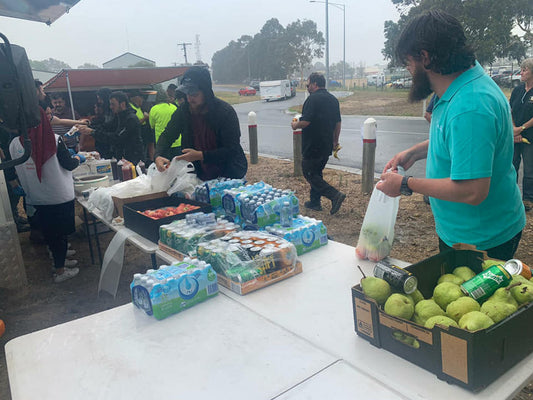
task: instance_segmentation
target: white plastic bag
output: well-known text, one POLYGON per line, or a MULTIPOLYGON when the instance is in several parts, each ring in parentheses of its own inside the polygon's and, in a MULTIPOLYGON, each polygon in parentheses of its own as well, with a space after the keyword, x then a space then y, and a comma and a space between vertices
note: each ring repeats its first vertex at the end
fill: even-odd
MULTIPOLYGON (((193 164, 183 160, 178 160, 177 158, 173 158, 168 168, 162 172, 151 170, 149 168, 148 174, 151 178, 151 186, 153 191, 156 192, 168 191, 175 183, 178 178, 183 176, 192 170, 194 173, 194 168, 193 164)), ((155 163, 150 166, 151 168, 155 163)))
POLYGON ((174 193, 178 193, 187 198, 191 198, 195 190, 196 186, 202 183, 202 180, 199 179, 195 173, 195 169, 193 163, 188 163, 185 169, 182 169, 174 182, 171 187, 166 191, 169 196, 174 193))
POLYGON ((367 259, 378 262, 390 254, 391 249, 394 238, 394 227, 396 220, 399 204, 400 197, 390 197, 375 187, 374 187, 362 225, 356 250, 356 254, 359 259, 367 259))

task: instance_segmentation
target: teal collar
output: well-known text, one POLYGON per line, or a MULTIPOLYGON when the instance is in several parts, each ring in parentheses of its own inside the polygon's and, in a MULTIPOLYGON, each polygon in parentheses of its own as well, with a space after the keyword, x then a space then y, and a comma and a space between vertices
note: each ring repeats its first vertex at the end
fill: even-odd
POLYGON ((476 61, 474 66, 469 69, 465 71, 460 75, 453 81, 439 100, 440 102, 445 101, 450 101, 457 92, 457 91, 470 82, 480 77, 485 74, 485 72, 479 63, 476 61))

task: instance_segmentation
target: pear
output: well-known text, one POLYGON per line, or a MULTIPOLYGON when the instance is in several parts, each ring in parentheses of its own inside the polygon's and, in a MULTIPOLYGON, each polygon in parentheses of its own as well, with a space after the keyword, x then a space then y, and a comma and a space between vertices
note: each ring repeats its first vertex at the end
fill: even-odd
POLYGON ((393 334, 394 338, 399 341, 407 345, 418 349, 420 346, 418 340, 413 337, 409 335, 407 335, 402 332, 398 331, 394 331, 393 334))
POLYGON ((444 274, 438 279, 437 284, 439 284, 443 282, 450 282, 455 284, 458 285, 462 284, 464 281, 463 279, 453 274, 444 274))
POLYGON ((504 288, 500 288, 496 290, 492 296, 487 299, 487 301, 492 301, 492 300, 500 302, 507 303, 514 305, 515 307, 519 307, 517 302, 512 295, 510 289, 512 289, 511 285, 509 286, 504 288))
POLYGON ((499 260, 489 259, 487 259, 483 261, 482 265, 482 269, 485 270, 489 268, 493 265, 503 265, 504 263, 503 261, 499 260))
POLYGON ((494 321, 490 317, 483 313, 479 311, 472 311, 464 315, 463 315, 459 321, 459 327, 467 330, 471 332, 487 328, 494 324, 494 321))
POLYGON ((433 316, 426 321, 425 326, 426 328, 431 329, 433 328, 435 324, 458 327, 458 324, 452 319, 446 316, 433 316))
POLYGON ((468 297, 461 297, 456 300, 448 304, 446 311, 446 315, 451 318, 458 322, 462 316, 469 312, 474 311, 480 311, 480 306, 478 302, 472 298, 468 297))
POLYGON ((481 307, 480 311, 490 317, 496 324, 515 312, 518 307, 510 303, 503 302, 495 300, 486 300, 481 307))
POLYGON ((521 283, 530 284, 531 282, 527 280, 524 276, 520 275, 513 275, 511 281, 509 285, 512 285, 516 283, 521 283))
POLYGON ((418 304, 421 300, 424 300, 424 298, 421 292, 417 289, 412 293, 408 295, 409 297, 413 299, 414 303, 414 305, 418 304))
POLYGON ((476 274, 473 270, 466 266, 462 266, 454 269, 452 273, 465 281, 467 281, 475 276, 476 274))
POLYGON ((437 285, 434 289, 433 293, 433 297, 436 303, 444 310, 446 310, 446 308, 452 301, 456 300, 460 297, 465 296, 461 290, 460 286, 450 282, 444 282, 437 285))
POLYGON ((361 286, 365 295, 370 298, 374 299, 378 304, 382 305, 387 299, 391 293, 391 289, 389 283, 384 280, 380 278, 374 277, 366 277, 361 280, 361 286))
POLYGON ((409 320, 412 316, 414 312, 413 300, 402 294, 394 293, 387 299, 384 306, 384 310, 387 314, 409 320))
POLYGON ((422 300, 417 303, 414 310, 413 321, 418 324, 425 325, 426 321, 431 317, 439 315, 445 315, 444 311, 438 305, 434 300, 422 300))
POLYGON ((533 301, 533 285, 529 283, 522 283, 522 284, 511 288, 510 290, 512 295, 519 305, 525 304, 533 301))

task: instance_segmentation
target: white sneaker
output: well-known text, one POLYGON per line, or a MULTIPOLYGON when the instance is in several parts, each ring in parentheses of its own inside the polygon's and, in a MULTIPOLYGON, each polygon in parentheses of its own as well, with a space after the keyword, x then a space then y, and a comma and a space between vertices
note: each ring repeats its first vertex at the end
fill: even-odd
POLYGON ((77 268, 66 268, 65 266, 63 274, 54 274, 54 278, 53 278, 55 283, 59 283, 74 277, 79 273, 79 269, 77 268))
POLYGON ((78 260, 73 260, 75 259, 69 260, 71 259, 66 259, 64 265, 66 267, 70 267, 68 268, 74 267, 78 264, 78 260))

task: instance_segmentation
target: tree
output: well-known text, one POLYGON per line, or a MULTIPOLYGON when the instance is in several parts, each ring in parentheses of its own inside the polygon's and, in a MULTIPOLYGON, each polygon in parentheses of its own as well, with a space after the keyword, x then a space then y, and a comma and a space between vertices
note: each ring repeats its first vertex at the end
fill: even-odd
POLYGON ((346 79, 351 79, 353 78, 355 74, 355 70, 352 66, 347 63, 346 64, 344 70, 343 69, 343 61, 339 61, 338 63, 333 63, 335 64, 330 65, 330 77, 337 80, 342 80, 343 78, 343 73, 344 71, 346 75, 346 79))
POLYGON ((31 68, 35 70, 53 72, 58 72, 64 69, 68 69, 72 68, 69 65, 62 61, 51 58, 39 61, 35 60, 29 60, 31 68))
POLYGON ((474 49, 478 60, 482 64, 490 64, 498 57, 509 57, 519 61, 525 57, 525 49, 532 45, 533 4, 532 0, 477 0, 473 1, 451 0, 391 0, 401 14, 399 22, 386 21, 384 27, 386 41, 381 54, 392 61, 391 65, 397 64, 394 58, 394 51, 400 33, 410 20, 426 11, 434 9, 441 9, 455 16, 463 25, 467 38, 474 49), (521 36, 512 32, 516 27, 521 31, 521 36))
POLYGON ((321 57, 324 40, 321 32, 317 32, 316 25, 313 21, 296 21, 284 28, 275 17, 265 23, 260 32, 252 36, 245 35, 235 41, 231 41, 226 47, 216 52, 212 58, 213 77, 216 82, 234 83, 248 81, 252 79, 269 80, 288 78, 293 72, 300 72, 302 75, 304 70, 310 66, 313 57, 321 57))
POLYGON ((322 48, 325 42, 322 32, 317 31, 316 22, 307 20, 302 21, 298 20, 288 25, 286 32, 288 46, 287 47, 284 59, 286 60, 287 68, 290 72, 298 71, 302 79, 304 68, 310 64, 315 57, 319 58, 323 56, 322 48))
POLYGON ((98 69, 101 68, 96 65, 91 63, 87 63, 87 62, 82 65, 78 66, 78 69, 98 69))
POLYGON ((134 64, 128 66, 128 68, 139 68, 150 67, 154 67, 156 66, 155 63, 149 61, 141 60, 134 64))

